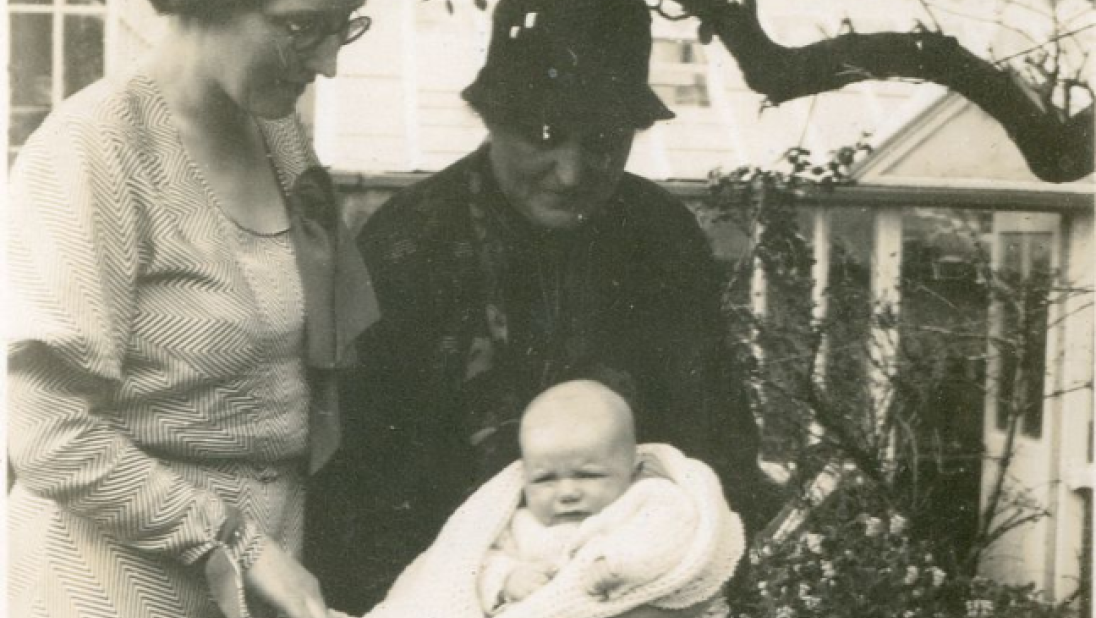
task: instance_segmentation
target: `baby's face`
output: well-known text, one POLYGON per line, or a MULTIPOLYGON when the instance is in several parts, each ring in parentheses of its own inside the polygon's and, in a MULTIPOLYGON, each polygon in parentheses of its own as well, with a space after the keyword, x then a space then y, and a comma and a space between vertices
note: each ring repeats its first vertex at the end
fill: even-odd
POLYGON ((635 457, 633 447, 596 435, 580 435, 581 431, 566 432, 549 432, 528 436, 523 445, 523 458, 525 473, 524 491, 527 509, 543 524, 547 526, 580 521, 599 512, 623 494, 632 482, 635 457))

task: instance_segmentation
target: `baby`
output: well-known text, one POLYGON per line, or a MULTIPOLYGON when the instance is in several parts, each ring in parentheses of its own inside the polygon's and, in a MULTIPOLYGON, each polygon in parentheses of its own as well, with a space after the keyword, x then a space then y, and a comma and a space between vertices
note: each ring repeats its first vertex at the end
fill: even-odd
POLYGON ((529 596, 549 582, 582 549, 581 584, 589 595, 608 598, 655 579, 679 562, 689 545, 682 542, 697 524, 697 512, 688 494, 658 472, 655 460, 638 457, 633 416, 629 405, 620 395, 597 381, 579 380, 560 384, 545 391, 528 406, 522 418, 519 434, 524 480, 523 489, 524 505, 515 511, 509 523, 486 556, 480 578, 480 598, 488 615, 529 596))
POLYGON ((611 618, 645 605, 674 610, 703 605, 705 617, 725 615, 726 603, 720 604, 722 587, 732 576, 745 547, 740 520, 727 503, 718 479, 710 467, 665 444, 637 444, 632 412, 625 400, 601 383, 583 380, 564 383, 546 390, 527 407, 519 432, 522 457, 486 482, 451 515, 432 545, 406 568, 383 601, 366 618, 611 618))

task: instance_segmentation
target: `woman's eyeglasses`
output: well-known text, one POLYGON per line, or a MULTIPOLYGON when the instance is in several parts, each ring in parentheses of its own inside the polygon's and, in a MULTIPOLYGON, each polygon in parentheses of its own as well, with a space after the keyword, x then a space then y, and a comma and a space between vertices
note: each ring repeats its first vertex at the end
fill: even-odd
POLYGON ((295 51, 303 53, 315 50, 328 36, 337 35, 341 45, 347 45, 357 40, 369 30, 372 21, 370 17, 354 13, 345 18, 336 18, 326 14, 304 15, 267 16, 271 21, 284 29, 290 37, 292 47, 295 51))

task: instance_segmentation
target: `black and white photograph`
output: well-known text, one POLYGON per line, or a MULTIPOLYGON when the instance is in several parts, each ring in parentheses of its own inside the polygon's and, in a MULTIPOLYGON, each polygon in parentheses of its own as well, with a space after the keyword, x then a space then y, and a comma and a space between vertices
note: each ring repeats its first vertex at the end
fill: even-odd
POLYGON ((0 33, 6 62, 3 271, 5 457, 3 615, 13 618, 1086 618, 1092 616, 1096 350, 1096 122, 1096 3, 1091 0, 6 0, 0 33))

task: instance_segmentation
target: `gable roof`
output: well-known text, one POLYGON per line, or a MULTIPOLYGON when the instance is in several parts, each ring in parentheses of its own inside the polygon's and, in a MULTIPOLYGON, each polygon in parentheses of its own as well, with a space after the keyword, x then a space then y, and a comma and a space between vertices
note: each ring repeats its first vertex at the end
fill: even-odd
POLYGON ((890 132, 877 134, 872 155, 853 168, 852 177, 860 185, 916 188, 921 187, 985 190, 1032 191, 1069 194, 1096 194, 1096 178, 1092 175, 1076 182, 1056 184, 1041 181, 1032 174, 1018 149, 998 122, 970 101, 952 91, 930 95, 920 113, 890 132))

